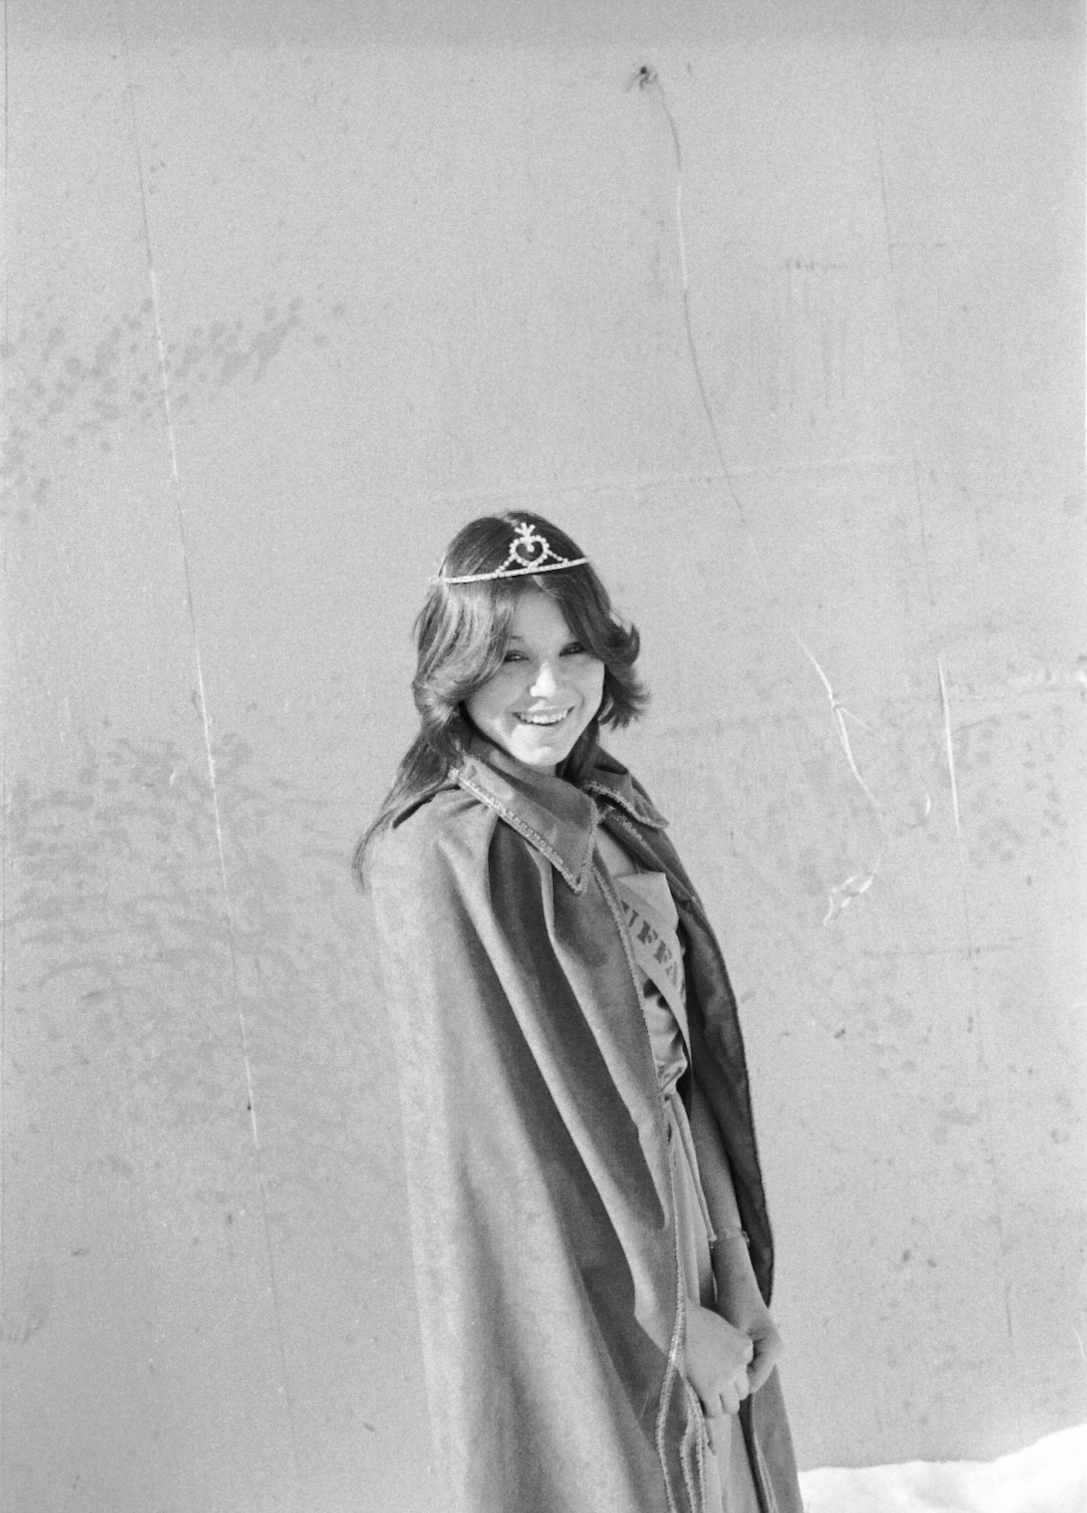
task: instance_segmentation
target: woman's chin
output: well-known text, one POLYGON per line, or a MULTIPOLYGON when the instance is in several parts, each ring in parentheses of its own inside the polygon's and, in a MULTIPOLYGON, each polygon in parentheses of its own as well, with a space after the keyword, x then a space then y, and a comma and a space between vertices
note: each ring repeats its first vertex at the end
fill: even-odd
POLYGON ((568 755, 576 740, 565 736, 561 739, 542 739, 533 735, 526 736, 519 731, 503 744, 508 753, 524 765, 536 771, 552 772, 568 755))
POLYGON ((566 748, 548 751, 528 750, 521 747, 508 748, 510 754, 523 765, 534 771, 552 773, 568 753, 566 748))

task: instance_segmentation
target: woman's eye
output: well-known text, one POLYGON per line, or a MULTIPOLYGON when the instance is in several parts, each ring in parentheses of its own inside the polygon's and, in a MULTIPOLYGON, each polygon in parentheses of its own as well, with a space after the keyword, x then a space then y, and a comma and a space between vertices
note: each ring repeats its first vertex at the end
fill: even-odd
POLYGON ((579 642, 571 642, 564 650, 564 655, 578 655, 585 654, 585 647, 579 642))
POLYGON ((504 654, 503 661, 505 663, 524 660, 523 654, 515 651, 508 651, 504 654))

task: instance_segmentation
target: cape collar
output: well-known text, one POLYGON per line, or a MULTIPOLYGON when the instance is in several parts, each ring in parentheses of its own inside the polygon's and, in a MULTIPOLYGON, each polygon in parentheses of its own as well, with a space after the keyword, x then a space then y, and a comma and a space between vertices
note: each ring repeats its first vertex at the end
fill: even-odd
POLYGON ((614 804, 641 825, 661 830, 667 823, 634 786, 629 770, 598 746, 590 771, 579 786, 558 777, 534 772, 482 737, 474 736, 461 763, 450 775, 459 786, 493 809, 551 862, 575 893, 584 892, 591 871, 601 804, 614 804))

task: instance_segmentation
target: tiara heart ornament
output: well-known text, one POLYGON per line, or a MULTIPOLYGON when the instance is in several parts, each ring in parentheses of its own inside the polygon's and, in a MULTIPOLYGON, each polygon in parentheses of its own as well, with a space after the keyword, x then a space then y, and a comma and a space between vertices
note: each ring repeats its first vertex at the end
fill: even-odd
POLYGON ((505 561, 496 569, 488 572, 453 576, 439 574, 436 581, 444 583, 468 583, 531 575, 570 568, 587 563, 589 559, 583 556, 568 560, 552 550, 546 538, 526 521, 516 526, 505 561))

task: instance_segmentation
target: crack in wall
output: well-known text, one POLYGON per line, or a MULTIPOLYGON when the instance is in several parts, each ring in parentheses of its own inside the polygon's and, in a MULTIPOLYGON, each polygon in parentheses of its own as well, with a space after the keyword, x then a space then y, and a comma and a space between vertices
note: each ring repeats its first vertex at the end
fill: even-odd
POLYGON ((993 1114, 989 1090, 989 1071, 984 1028, 984 1006, 980 994, 979 971, 980 948, 975 947, 963 845, 962 827, 955 764, 951 702, 942 657, 937 655, 937 667, 946 754, 951 790, 955 831, 960 900, 969 967, 971 1004, 966 1028, 976 1036, 979 1098, 982 1117, 981 1142, 992 1188, 994 1217, 1000 1260, 1000 1281, 1005 1325, 1014 1375, 1018 1345, 1012 1312, 1012 1280, 1004 1261, 1008 1251, 1007 1227, 1005 1219, 1006 1197, 997 1159, 997 1143, 993 1136, 993 1114))
POLYGON ((743 525, 765 587, 770 593, 770 586, 748 522, 743 503, 734 486, 708 395, 693 331, 690 300, 690 288, 682 198, 684 168, 682 148, 677 125, 664 87, 656 70, 644 65, 636 76, 640 89, 653 89, 656 93, 669 128, 675 157, 676 177, 675 214, 681 276, 681 299, 687 347, 704 415, 724 481, 743 525))
MULTIPOLYGON (((820 663, 788 621, 773 590, 746 511, 734 482, 732 468, 728 464, 707 390, 692 323, 688 256, 683 213, 684 160, 678 126, 658 71, 648 65, 641 66, 633 81, 643 90, 651 89, 656 93, 669 128, 674 153, 676 172, 675 217, 681 280, 681 300, 686 343, 701 404, 723 481, 731 498, 768 601, 789 637, 795 642, 814 669, 827 694, 838 739, 851 774, 877 815, 880 832, 880 846, 875 862, 829 889, 828 909, 822 923, 828 926, 856 898, 865 895, 879 874, 889 839, 884 808, 863 778, 853 752, 846 724, 847 718, 879 740, 877 733, 842 704, 820 663)), ((880 169, 888 238, 890 221, 886 217, 886 196, 880 147, 880 169)), ((925 793, 924 820, 931 812, 931 798, 925 793)), ((927 544, 925 548, 926 577, 928 581, 927 544)), ((924 524, 922 519, 922 539, 924 543, 924 524)))
POLYGON ((171 410, 168 368, 149 221, 143 161, 127 35, 123 17, 123 0, 115 0, 115 18, 122 56, 141 206, 142 222, 170 463, 171 484, 182 559, 187 611, 192 636, 197 683, 198 707, 211 794, 223 905, 226 918, 233 998, 236 1010, 260 1205, 283 1397, 296 1480, 299 1475, 299 1459, 293 1400, 289 1384, 278 1284, 271 1233, 263 1159, 258 1127, 249 1039, 243 1008, 233 906, 227 872, 221 810, 188 547, 176 440, 171 410))
MULTIPOLYGON (((692 368, 716 456, 772 609, 810 662, 826 691, 843 754, 852 776, 877 815, 882 839, 875 863, 830 889, 824 925, 830 924, 856 898, 866 894, 878 876, 889 838, 884 810, 861 775, 853 753, 846 722, 847 718, 866 730, 870 729, 839 702, 827 674, 789 623, 772 588, 725 456, 705 383, 691 319, 688 259, 682 209, 683 155, 676 121, 656 70, 644 65, 635 78, 641 88, 656 91, 671 133, 676 163, 676 218, 682 286, 683 321, 692 368)), ((984 1117, 983 1142, 992 1183, 998 1240, 1002 1257, 1006 1251, 1005 1201, 992 1136, 992 1113, 988 1091, 988 1066, 980 1020, 979 989, 962 849, 962 827, 954 760, 950 704, 941 657, 937 659, 960 875, 960 889, 973 1003, 967 1027, 976 1033, 981 1104, 984 1117)), ((869 82, 879 182, 889 274, 894 272, 894 251, 881 126, 875 92, 869 82)), ((935 603, 916 436, 910 426, 910 438, 916 507, 929 605, 935 603)), ((1011 1282, 1005 1267, 1001 1274, 1005 1322, 1014 1360, 1015 1342, 1011 1303, 1011 1282)), ((899 302, 892 297, 900 365, 905 376, 905 346, 899 302)), ((926 817, 932 805, 925 793, 926 817)))
MULTIPOLYGON (((0 810, 0 950, 0 1321, 5 1317, 7 1268, 5 1206, 8 1189, 6 1178, 6 1121, 4 1117, 4 1093, 6 1062, 7 901, 6 884, 8 861, 8 783, 6 721, 0 721, 0 810)), ((9 158, 9 47, 8 2, 4 0, 3 13, 4 52, 3 79, 4 98, 3 103, 3 178, 4 204, 8 204, 9 158)), ((9 347, 9 292, 10 258, 5 255, 3 279, 3 348, 6 353, 9 347)), ((3 1467, 7 1465, 5 1427, 5 1415, 0 1408, 0 1484, 3 1479, 3 1467)), ((3 532, 3 581, 6 595, 8 577, 7 532, 3 532)))
POLYGON ((876 735, 875 731, 841 703, 821 665, 800 637, 796 636, 796 640, 815 670, 826 691, 839 737, 840 743, 852 775, 876 811, 882 815, 882 807, 861 776, 854 757, 845 722, 848 717, 869 734, 876 735))
POLYGON ((962 832, 955 764, 950 705, 942 658, 937 656, 937 666, 943 719, 946 754, 951 788, 953 814, 956 838, 961 841, 962 832))
MULTIPOLYGON (((889 276, 895 273, 894 244, 888 192, 882 128, 878 104, 878 93, 869 77, 868 95, 873 119, 873 133, 889 276)), ((930 606, 936 604, 928 546, 928 534, 921 485, 921 467, 916 437, 910 424, 910 442, 914 487, 914 496, 920 537, 926 589, 930 606)), ((900 368, 905 382, 905 346, 900 305, 892 290, 892 304, 900 368)))

